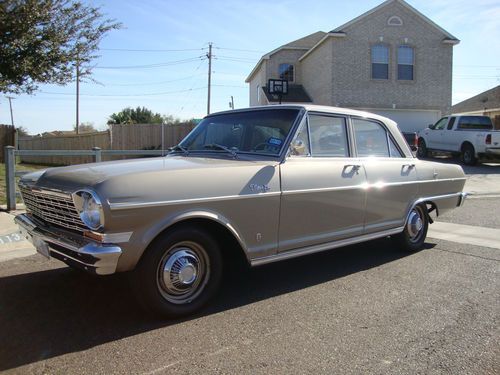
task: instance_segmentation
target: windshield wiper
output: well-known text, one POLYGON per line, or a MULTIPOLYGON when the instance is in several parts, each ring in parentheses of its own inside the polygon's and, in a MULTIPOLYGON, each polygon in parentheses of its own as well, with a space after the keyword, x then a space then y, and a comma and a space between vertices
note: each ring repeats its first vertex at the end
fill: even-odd
POLYGON ((176 152, 174 151, 178 150, 182 151, 185 155, 189 155, 189 150, 179 144, 178 144, 174 146, 167 149, 171 152, 176 152))
POLYGON ((234 159, 238 158, 237 157, 237 153, 234 150, 227 147, 226 146, 214 143, 210 143, 212 144, 208 144, 204 145, 204 148, 215 148, 223 150, 231 154, 234 159))

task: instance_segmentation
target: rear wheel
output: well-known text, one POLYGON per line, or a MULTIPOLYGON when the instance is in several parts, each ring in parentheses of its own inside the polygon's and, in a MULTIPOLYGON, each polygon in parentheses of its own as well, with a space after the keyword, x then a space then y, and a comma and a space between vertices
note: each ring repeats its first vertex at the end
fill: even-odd
POLYGON ((162 235, 150 245, 136 269, 131 275, 132 287, 140 303, 148 310, 166 317, 177 317, 191 314, 203 306, 216 293, 222 274, 222 260, 218 244, 207 232, 197 228, 187 226, 177 228, 162 235))
POLYGON ((420 158, 424 158, 428 156, 428 151, 424 139, 420 138, 418 141, 417 157, 420 158))
POLYGON ((473 146, 469 144, 465 144, 462 148, 461 157, 462 162, 466 165, 474 165, 477 163, 477 159, 475 156, 475 151, 473 146))
POLYGON ((413 252, 422 248, 426 238, 429 222, 427 208, 424 203, 416 206, 411 210, 403 232, 393 237, 401 249, 409 252, 413 252))

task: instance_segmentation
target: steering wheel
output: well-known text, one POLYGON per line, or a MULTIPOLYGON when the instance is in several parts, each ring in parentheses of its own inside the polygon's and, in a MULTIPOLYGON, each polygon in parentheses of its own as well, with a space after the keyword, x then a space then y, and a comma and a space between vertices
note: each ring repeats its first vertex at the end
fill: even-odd
POLYGON ((274 145, 264 142, 260 143, 259 143, 252 148, 252 151, 264 150, 273 152, 279 150, 280 146, 274 145))

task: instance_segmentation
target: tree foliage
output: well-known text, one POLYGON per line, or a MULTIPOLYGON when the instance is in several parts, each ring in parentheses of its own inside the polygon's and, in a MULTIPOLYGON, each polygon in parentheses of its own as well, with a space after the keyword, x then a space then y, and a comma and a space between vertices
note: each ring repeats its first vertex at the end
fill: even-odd
POLYGON ((129 107, 125 108, 118 113, 114 113, 110 116, 108 120, 108 124, 162 124, 167 117, 163 116, 158 113, 154 113, 150 110, 144 107, 139 107, 139 106, 135 109, 129 107))
MULTIPOLYGON (((99 131, 95 128, 94 123, 90 122, 81 122, 78 128, 78 132, 81 134, 86 133, 91 133, 99 131)), ((74 130, 76 133, 76 127, 75 125, 74 130)))
POLYGON ((0 92, 7 93, 31 93, 36 90, 39 84, 47 83, 54 84, 63 84, 74 81, 77 63, 81 77, 90 76, 92 69, 91 63, 96 57, 99 43, 105 34, 114 29, 121 28, 120 24, 111 19, 106 19, 98 8, 83 4, 76 0, 0 0, 0 92))

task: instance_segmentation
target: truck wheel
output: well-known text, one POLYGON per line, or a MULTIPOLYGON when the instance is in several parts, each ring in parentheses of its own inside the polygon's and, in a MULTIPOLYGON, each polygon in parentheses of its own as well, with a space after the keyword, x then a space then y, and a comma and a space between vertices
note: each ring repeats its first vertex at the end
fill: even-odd
POLYGON ((406 223, 404 231, 393 237, 399 247, 403 250, 409 252, 414 252, 422 248, 426 238, 429 222, 429 218, 425 204, 421 204, 414 207, 409 214, 407 223, 406 223))
POLYGON ((136 268, 131 275, 131 286, 140 304, 147 310, 165 317, 172 318, 191 314, 203 306, 217 291, 222 276, 222 259, 218 244, 211 235, 199 228, 188 226, 184 226, 165 233, 155 240, 148 248, 136 268))
POLYGON ((462 162, 466 165, 467 165, 471 166, 476 164, 477 163, 477 159, 475 156, 475 151, 473 146, 469 144, 465 144, 462 148, 461 157, 462 162))
POLYGON ((418 141, 417 157, 420 158, 424 158, 428 156, 428 151, 424 139, 420 138, 418 141))

